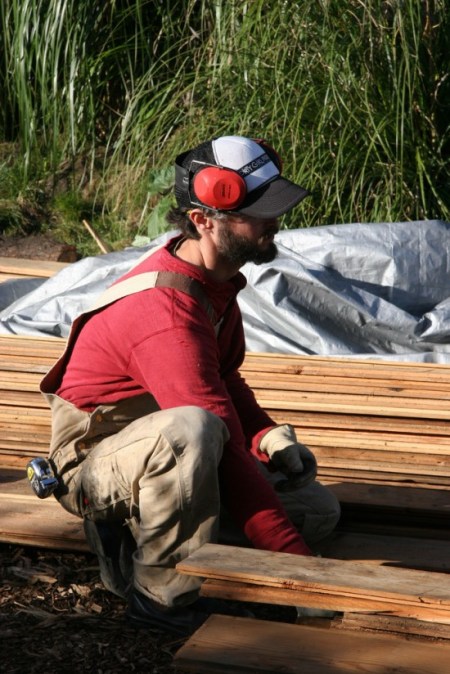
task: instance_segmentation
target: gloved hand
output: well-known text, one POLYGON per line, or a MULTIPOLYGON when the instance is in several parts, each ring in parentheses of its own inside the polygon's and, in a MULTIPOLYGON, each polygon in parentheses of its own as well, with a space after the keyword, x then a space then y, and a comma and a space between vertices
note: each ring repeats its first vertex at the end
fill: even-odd
POLYGON ((293 427, 288 424, 284 424, 273 428, 264 435, 260 443, 260 450, 265 453, 269 457, 276 468, 285 474, 288 479, 280 482, 275 486, 278 491, 289 491, 306 485, 313 481, 317 475, 317 463, 313 453, 304 445, 298 442, 293 427))

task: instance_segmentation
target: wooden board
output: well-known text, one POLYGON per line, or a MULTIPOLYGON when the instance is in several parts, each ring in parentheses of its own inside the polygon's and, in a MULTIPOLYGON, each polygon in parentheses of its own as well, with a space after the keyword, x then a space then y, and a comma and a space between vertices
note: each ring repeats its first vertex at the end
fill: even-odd
POLYGON ((345 377, 343 373, 334 377, 308 375, 296 377, 279 375, 271 377, 263 368, 259 374, 246 375, 246 380, 252 388, 268 390, 282 390, 288 392, 293 392, 300 386, 303 391, 321 393, 349 393, 357 395, 374 396, 392 396, 409 398, 449 400, 450 388, 448 380, 440 380, 431 383, 419 382, 412 380, 394 379, 379 379, 373 380, 363 377, 345 377))
POLYGON ((434 643, 407 640, 398 636, 327 630, 303 625, 295 625, 218 615, 213 615, 206 622, 177 652, 174 659, 175 666, 180 669, 197 673, 236 674, 274 674, 278 672, 285 674, 375 674, 445 674, 448 670, 450 659, 450 644, 444 642, 434 643))
POLYGON ((391 508, 402 509, 406 512, 411 513, 418 508, 420 502, 420 510, 431 517, 440 511, 446 518, 450 516, 450 494, 448 490, 427 488, 423 486, 420 488, 402 483, 393 483, 378 484, 339 480, 327 479, 322 481, 336 496, 343 503, 355 503, 370 507, 371 505, 382 506, 387 510, 391 508))
MULTIPOLYGON (((362 631, 369 631, 375 633, 388 633, 408 636, 425 637, 432 640, 441 639, 450 640, 450 625, 441 624, 436 622, 432 623, 410 619, 404 619, 393 616, 353 613, 347 613, 328 622, 328 626, 333 629, 338 629, 362 631)), ((304 623, 307 619, 303 617, 302 622, 304 623)))
POLYGON ((11 335, 0 335, 0 353, 4 355, 14 355, 27 358, 39 357, 46 358, 51 362, 61 355, 64 349, 66 341, 65 339, 52 336, 34 337, 11 335))
POLYGON ((449 614, 448 610, 435 606, 431 607, 400 601, 394 601, 364 597, 360 595, 356 596, 337 594, 326 592, 299 590, 282 586, 275 587, 232 581, 209 579, 202 584, 201 594, 206 597, 221 598, 226 600, 290 606, 297 606, 339 612, 366 612, 370 614, 394 616, 402 618, 442 623, 450 626, 449 614))
POLYGON ((20 278, 27 277, 36 277, 49 278, 68 265, 68 263, 53 261, 23 259, 8 257, 0 257, 0 283, 4 276, 20 278))
POLYGON ((88 551, 88 548, 83 529, 82 520, 68 513, 51 497, 45 500, 40 500, 32 493, 28 496, 0 493, 0 541, 14 544, 27 545, 56 549, 88 551))
POLYGON ((233 598, 244 600, 323 608, 339 611, 375 611, 406 617, 450 623, 450 575, 379 566, 357 562, 307 557, 266 551, 207 544, 177 565, 178 572, 210 579, 209 586, 205 583, 207 594, 217 596, 228 585, 234 592, 233 598), (238 597, 239 585, 243 586, 243 593, 238 597))
POLYGON ((271 415, 276 423, 289 423, 297 428, 301 439, 304 429, 340 430, 358 432, 365 431, 388 432, 392 434, 403 433, 420 436, 421 434, 434 435, 445 437, 450 435, 450 426, 448 422, 437 419, 419 419, 395 417, 390 416, 388 409, 386 415, 375 416, 359 414, 324 413, 313 411, 305 413, 296 413, 291 410, 270 410, 271 415))
POLYGON ((24 545, 35 545, 39 547, 86 551, 88 548, 84 533, 82 520, 65 511, 52 495, 46 499, 39 499, 33 492, 25 476, 25 466, 13 468, 0 468, 0 541, 24 545))
POLYGON ((297 412, 304 412, 313 411, 358 414, 381 416, 385 415, 416 418, 437 419, 450 421, 450 407, 447 400, 421 400, 417 398, 400 398, 393 395, 384 397, 380 396, 361 395, 336 393, 308 393, 300 390, 294 391, 289 395, 280 396, 280 392, 276 392, 260 389, 254 389, 255 396, 261 406, 266 409, 276 410, 287 409, 297 412))
MULTIPOLYGON (((19 537, 22 544, 32 545, 36 543, 43 547, 53 547, 56 541, 63 540, 65 549, 79 549, 79 545, 85 546, 80 520, 74 518, 61 507, 53 497, 43 501, 33 496, 25 476, 26 457, 17 458, 10 456, 10 467, 0 468, 0 499, 4 516, 0 533, 0 541, 11 542, 19 537), (49 537, 48 521, 58 524, 59 530, 49 537)), ((398 525, 395 535, 367 534, 368 527, 364 525, 365 533, 338 531, 330 540, 319 547, 321 555, 335 559, 357 560, 376 565, 380 565, 449 572, 450 568, 450 540, 430 539, 430 532, 426 541, 407 536, 398 525)), ((5 457, 0 457, 0 464, 5 464, 5 457)))
POLYGON ((331 559, 359 561, 369 564, 382 565, 386 569, 390 567, 400 568, 399 567, 426 571, 450 573, 450 540, 441 540, 431 539, 423 540, 399 534, 403 531, 399 527, 397 534, 389 535, 384 534, 337 531, 327 542, 315 546, 322 556, 331 559))

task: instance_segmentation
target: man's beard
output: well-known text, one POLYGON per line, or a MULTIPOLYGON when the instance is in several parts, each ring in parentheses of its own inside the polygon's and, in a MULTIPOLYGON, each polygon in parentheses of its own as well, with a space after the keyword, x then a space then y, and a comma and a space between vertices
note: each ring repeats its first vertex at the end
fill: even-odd
POLYGON ((276 245, 272 240, 265 249, 260 248, 260 244, 249 241, 246 237, 232 233, 226 224, 220 229, 218 248, 218 252, 221 258, 225 260, 234 266, 241 267, 248 262, 252 262, 257 265, 273 261, 279 252, 276 245))

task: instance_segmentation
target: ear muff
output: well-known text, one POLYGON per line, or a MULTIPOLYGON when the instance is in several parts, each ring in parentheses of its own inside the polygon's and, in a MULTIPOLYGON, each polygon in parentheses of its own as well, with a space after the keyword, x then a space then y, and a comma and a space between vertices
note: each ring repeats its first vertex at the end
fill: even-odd
POLYGON ((195 194, 201 203, 209 207, 221 210, 230 210, 240 205, 243 201, 247 192, 247 188, 244 178, 235 171, 225 168, 209 166, 202 169, 196 173, 193 179, 192 184, 195 194))

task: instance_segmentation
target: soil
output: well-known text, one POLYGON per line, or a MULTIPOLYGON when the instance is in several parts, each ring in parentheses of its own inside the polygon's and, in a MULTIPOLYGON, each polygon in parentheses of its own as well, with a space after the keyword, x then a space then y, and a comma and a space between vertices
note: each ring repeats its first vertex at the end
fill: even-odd
MULTIPOLYGON (((151 674, 183 674, 183 670, 175 669, 172 657, 185 641, 162 630, 138 629, 128 623, 125 616, 125 601, 105 589, 100 579, 97 558, 92 554, 74 553, 0 544, 0 630, 2 637, 1 661, 0 671, 6 674, 39 674, 46 673, 71 674, 75 671, 81 674, 113 674, 127 672, 151 674)), ((257 618, 289 622, 295 621, 295 609, 268 605, 244 604, 257 618)))
POLYGON ((79 257, 75 246, 58 242, 48 235, 44 234, 36 234, 27 236, 0 236, 0 257, 22 258, 32 260, 39 260, 65 262, 75 262, 79 257))
POLYGON ((168 674, 175 671, 172 662, 173 655, 183 642, 167 633, 134 628, 127 624, 124 614, 124 601, 106 590, 100 581, 96 557, 89 554, 64 553, 33 548, 25 548, 4 544, 0 548, 0 628, 2 636, 1 671, 10 674, 39 674, 43 672, 109 674, 119 672, 144 672, 148 674, 168 674))

